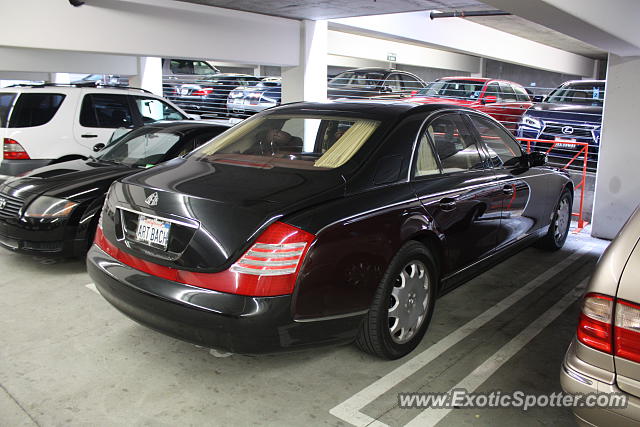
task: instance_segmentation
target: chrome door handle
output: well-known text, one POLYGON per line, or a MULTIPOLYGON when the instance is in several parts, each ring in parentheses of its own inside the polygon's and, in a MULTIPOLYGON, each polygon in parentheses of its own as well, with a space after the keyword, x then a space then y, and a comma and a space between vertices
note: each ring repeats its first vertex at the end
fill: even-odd
POLYGON ((96 134, 82 134, 81 137, 84 138, 96 138, 99 136, 96 134))
POLYGON ((439 204, 440 208, 444 211, 450 211, 455 209, 456 207, 456 203, 455 199, 448 198, 444 198, 439 201, 439 204))
POLYGON ((509 195, 510 196, 514 194, 514 189, 512 185, 504 185, 502 190, 505 195, 509 195))

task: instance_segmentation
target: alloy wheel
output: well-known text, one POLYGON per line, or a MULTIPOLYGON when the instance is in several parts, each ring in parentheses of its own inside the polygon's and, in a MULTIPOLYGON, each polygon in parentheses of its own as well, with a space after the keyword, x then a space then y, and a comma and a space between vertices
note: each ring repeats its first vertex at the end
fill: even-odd
POLYGON ((391 292, 388 313, 389 332, 392 340, 398 344, 406 343, 415 335, 424 321, 429 303, 429 277, 424 262, 417 260, 412 260, 406 264, 395 279, 391 292))
POLYGON ((554 233, 554 238, 557 243, 561 242, 564 236, 569 225, 570 211, 569 202, 566 197, 563 197, 558 207, 556 214, 555 226, 554 233))

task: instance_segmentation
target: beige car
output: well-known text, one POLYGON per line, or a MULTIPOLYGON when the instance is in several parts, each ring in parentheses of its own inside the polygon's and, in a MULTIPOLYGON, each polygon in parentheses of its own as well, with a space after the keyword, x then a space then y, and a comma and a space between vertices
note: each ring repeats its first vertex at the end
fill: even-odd
POLYGON ((629 399, 626 408, 572 408, 579 424, 590 426, 607 426, 640 425, 640 281, 640 207, 631 217, 617 237, 604 253, 588 286, 583 301, 577 332, 566 354, 561 371, 561 384, 564 391, 571 394, 588 393, 618 393, 629 399))

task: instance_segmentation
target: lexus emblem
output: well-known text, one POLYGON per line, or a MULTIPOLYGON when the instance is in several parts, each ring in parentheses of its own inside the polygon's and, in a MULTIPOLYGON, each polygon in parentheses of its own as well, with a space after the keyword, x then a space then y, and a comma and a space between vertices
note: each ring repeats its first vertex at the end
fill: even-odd
POLYGON ((155 206, 159 203, 158 202, 159 197, 157 192, 155 192, 149 196, 145 199, 145 203, 150 206, 155 206))
POLYGON ((0 210, 3 210, 5 208, 6 204, 7 203, 5 198, 0 198, 0 210))
POLYGON ((573 134, 574 130, 574 128, 570 126, 564 126, 562 129, 562 133, 565 134, 573 134))

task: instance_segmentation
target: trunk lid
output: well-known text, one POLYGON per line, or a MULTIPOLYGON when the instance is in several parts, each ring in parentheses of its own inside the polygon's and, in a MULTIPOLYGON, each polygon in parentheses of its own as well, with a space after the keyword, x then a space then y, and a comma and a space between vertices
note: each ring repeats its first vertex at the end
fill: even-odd
MULTIPOLYGON (((112 233, 127 244, 120 248, 157 263, 177 268, 203 270, 213 272, 226 269, 243 254, 253 240, 272 223, 298 210, 343 196, 344 192, 344 181, 341 175, 333 170, 316 171, 282 168, 268 169, 257 167, 222 164, 186 159, 176 159, 153 169, 128 177, 115 186, 109 200, 110 205, 121 211, 115 215, 112 233), (136 233, 140 214, 156 216, 171 223, 167 249, 155 248, 136 241, 136 233)), ((105 220, 105 234, 109 236, 109 225, 105 220)))

